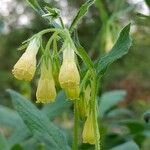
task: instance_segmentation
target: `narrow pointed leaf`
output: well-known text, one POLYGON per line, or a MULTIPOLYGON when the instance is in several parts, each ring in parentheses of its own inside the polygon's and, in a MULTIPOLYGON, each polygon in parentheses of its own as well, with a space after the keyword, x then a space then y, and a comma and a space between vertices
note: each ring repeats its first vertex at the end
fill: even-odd
POLYGON ((88 11, 89 7, 93 4, 94 4, 95 0, 89 0, 83 4, 80 8, 72 23, 70 27, 70 28, 71 33, 77 26, 77 25, 81 19, 88 11))
POLYGON ((33 134, 40 142, 44 142, 47 146, 47 148, 50 148, 58 150, 68 150, 69 148, 68 144, 67 143, 66 138, 63 134, 62 131, 51 122, 49 121, 48 117, 34 106, 30 101, 26 99, 22 96, 16 92, 11 90, 8 90, 11 96, 13 104, 15 108, 16 109, 23 120, 24 122, 33 134))
POLYGON ((109 66, 114 62, 123 56, 128 53, 129 49, 130 48, 132 44, 132 40, 129 33, 130 31, 130 24, 129 24, 123 28, 119 36, 119 37, 111 51, 103 57, 98 61, 97 68, 96 68, 100 79, 103 76, 106 71, 108 67, 109 66))

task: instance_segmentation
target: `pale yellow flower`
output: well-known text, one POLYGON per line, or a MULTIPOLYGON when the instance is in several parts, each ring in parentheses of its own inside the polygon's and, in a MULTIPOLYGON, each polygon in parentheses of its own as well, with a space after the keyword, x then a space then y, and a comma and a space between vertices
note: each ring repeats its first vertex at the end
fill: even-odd
POLYGON ((108 35, 106 38, 105 50, 107 53, 111 51, 112 48, 114 43, 113 43, 111 35, 108 35))
POLYGON ((34 38, 34 39, 30 41, 29 45, 24 53, 20 58, 16 64, 15 65, 12 71, 12 72, 17 79, 22 80, 28 81, 32 80, 33 77, 35 73, 36 67, 36 55, 38 51, 40 45, 39 44, 39 40, 36 38, 34 38))
POLYGON ((79 94, 80 90, 79 86, 80 82, 80 77, 78 69, 76 65, 75 58, 74 50, 70 47, 69 46, 65 48, 63 52, 63 62, 61 68, 60 67, 59 80, 60 86, 65 90, 67 94, 70 99, 75 99, 79 98, 79 94))
POLYGON ((88 116, 89 112, 89 102, 91 98, 91 87, 88 85, 85 89, 83 95, 82 93, 78 102, 79 113, 81 118, 82 119, 88 116))
POLYGON ((55 83, 53 78, 51 65, 50 63, 46 66, 45 62, 43 62, 41 66, 41 74, 38 84, 36 95, 37 99, 37 103, 47 103, 55 101, 56 95, 55 83))
POLYGON ((96 142, 96 137, 94 133, 94 126, 93 121, 94 123, 93 118, 93 116, 91 112, 87 118, 86 122, 85 122, 83 131, 82 135, 83 139, 83 143, 95 144, 96 142))
POLYGON ((68 98, 72 100, 77 99, 79 98, 80 88, 79 86, 74 86, 76 87, 64 89, 68 98))

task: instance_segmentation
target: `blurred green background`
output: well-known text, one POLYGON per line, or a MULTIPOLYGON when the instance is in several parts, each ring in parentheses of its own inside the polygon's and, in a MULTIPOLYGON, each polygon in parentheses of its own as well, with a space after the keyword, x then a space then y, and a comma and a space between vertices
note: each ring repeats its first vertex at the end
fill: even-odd
MULTIPOLYGON (((124 57, 112 65, 108 70, 106 75, 102 81, 103 85, 100 93, 104 93, 108 91, 119 90, 123 90, 127 93, 122 102, 116 105, 117 109, 128 108, 132 113, 132 117, 142 122, 143 123, 142 117, 144 112, 150 109, 150 16, 149 18, 150 10, 150 0, 97 0, 94 6, 91 7, 90 10, 80 23, 78 29, 81 42, 94 61, 97 57, 99 55, 103 56, 106 52, 106 43, 109 44, 108 38, 111 37, 112 42, 114 43, 122 27, 130 22, 132 23, 131 33, 133 40, 133 44, 128 54, 124 57)), ((46 21, 40 16, 23 0, 0 0, 0 104, 5 106, 12 107, 11 104, 10 99, 6 93, 5 90, 9 88, 13 89, 33 100, 35 99, 35 93, 38 76, 30 83, 16 80, 13 76, 11 72, 13 66, 16 62, 23 52, 16 49, 21 45, 21 43, 25 40, 41 30, 49 27, 46 21)), ((46 0, 46 2, 51 4, 60 9, 64 23, 69 26, 78 9, 85 0, 46 0)), ((146 144, 141 148, 144 150, 150 150, 150 145, 146 147, 147 141, 146 144)), ((146 138, 146 140, 150 140, 150 138, 146 138)), ((139 141, 139 145, 143 145, 139 141)))

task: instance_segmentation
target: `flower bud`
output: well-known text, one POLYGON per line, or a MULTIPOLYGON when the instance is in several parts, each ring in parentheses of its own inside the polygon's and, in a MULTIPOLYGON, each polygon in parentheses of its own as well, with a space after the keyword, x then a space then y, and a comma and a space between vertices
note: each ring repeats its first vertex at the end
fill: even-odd
POLYGON ((39 43, 39 39, 35 38, 32 40, 31 40, 26 50, 15 65, 12 71, 12 72, 17 79, 22 80, 28 81, 32 80, 33 77, 35 73, 36 67, 36 55, 40 46, 39 43))
POLYGON ((53 78, 51 64, 50 62, 47 66, 44 61, 41 66, 41 74, 38 84, 36 95, 37 99, 37 103, 47 103, 55 101, 56 95, 55 83, 53 78))
POLYGON ((108 35, 108 37, 106 37, 106 42, 105 49, 107 53, 110 52, 111 48, 112 50, 113 44, 113 43, 111 35, 108 35))
POLYGON ((89 103, 91 96, 91 89, 89 85, 88 85, 84 91, 83 90, 83 95, 82 93, 78 102, 78 106, 79 110, 80 118, 83 119, 88 116, 89 112, 89 103))
POLYGON ((91 112, 87 118, 86 122, 85 122, 83 131, 82 135, 83 139, 83 143, 95 144, 96 143, 96 139, 94 129, 93 119, 93 115, 91 112))
POLYGON ((79 98, 79 94, 80 90, 79 86, 80 82, 80 77, 77 66, 76 66, 74 50, 69 46, 68 46, 64 49, 63 54, 63 61, 62 65, 60 69, 59 78, 60 86, 63 88, 70 99, 75 99, 79 98))

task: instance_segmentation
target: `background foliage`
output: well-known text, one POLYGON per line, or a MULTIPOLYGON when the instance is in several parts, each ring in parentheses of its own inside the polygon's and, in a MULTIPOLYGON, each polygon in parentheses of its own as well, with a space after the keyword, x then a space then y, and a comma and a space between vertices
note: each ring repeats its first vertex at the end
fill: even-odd
MULTIPOLYGON (((89 11, 79 24, 78 30, 82 45, 87 51, 94 61, 98 60, 98 55, 102 56, 106 53, 104 52, 108 28, 110 31, 109 36, 112 36, 113 41, 116 41, 118 34, 122 28, 130 22, 132 23, 131 33, 133 40, 133 44, 128 54, 121 59, 117 60, 112 66, 108 68, 107 72, 101 80, 103 85, 99 92, 99 122, 101 133, 102 149, 107 150, 118 150, 131 149, 136 150, 140 149, 145 150, 149 150, 150 132, 150 124, 146 124, 143 119, 144 112, 150 109, 150 72, 149 68, 150 64, 150 53, 149 49, 150 45, 150 19, 148 15, 142 15, 143 3, 149 12, 149 0, 134 3, 134 1, 121 0, 97 0, 95 4, 89 9, 89 11)), ((6 1, 2 0, 0 3, 0 54, 0 109, 0 150, 9 150, 36 149, 40 150, 53 148, 54 149, 63 149, 65 150, 70 149, 72 142, 72 131, 73 122, 72 103, 64 99, 66 99, 63 92, 59 93, 56 103, 43 106, 39 105, 36 108, 31 101, 35 102, 35 89, 37 82, 38 76, 36 76, 34 81, 30 84, 26 82, 15 80, 11 73, 11 70, 16 61, 23 52, 16 49, 21 45, 21 43, 35 33, 50 26, 38 13, 33 11, 25 1, 15 0, 6 1), (12 97, 12 103, 5 91, 7 88, 16 90, 30 100, 30 101, 23 100, 26 99, 13 91, 8 90, 12 97), (33 118, 29 117, 29 113, 35 117, 33 118), (32 127, 33 121, 34 123, 35 127, 32 127), (13 104, 15 107, 15 111, 12 105, 13 104)), ((60 9, 65 23, 69 26, 76 13, 78 8, 86 1, 80 0, 64 0, 60 1, 54 0, 46 0, 45 2, 60 9)), ((93 147, 87 144, 83 144, 79 146, 81 150, 93 149, 93 147)), ((44 5, 44 3, 39 4, 44 5)))

